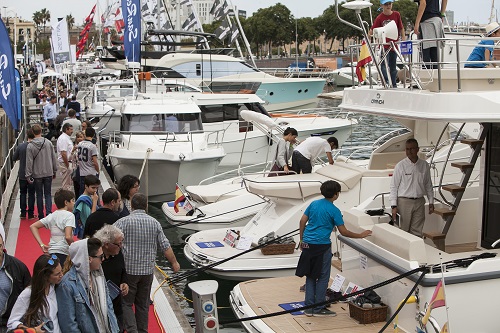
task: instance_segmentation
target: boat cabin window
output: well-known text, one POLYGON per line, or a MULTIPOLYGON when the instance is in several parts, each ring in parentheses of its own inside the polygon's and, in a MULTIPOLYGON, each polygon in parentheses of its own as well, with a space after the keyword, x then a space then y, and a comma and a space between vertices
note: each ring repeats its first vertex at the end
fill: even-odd
POLYGON ((111 86, 107 87, 103 86, 102 89, 100 86, 97 91, 96 89, 97 97, 97 101, 99 102, 103 102, 107 100, 109 98, 124 98, 128 96, 134 96, 136 92, 136 89, 132 87, 126 86, 128 87, 121 87, 119 88, 115 86, 111 86))
POLYGON ((243 62, 230 62, 222 61, 224 62, 212 61, 214 62, 206 61, 191 61, 193 62, 184 63, 171 68, 187 78, 215 78, 233 75, 258 72, 259 71, 243 62))
POLYGON ((167 132, 186 133, 192 131, 197 131, 202 130, 202 126, 199 115, 194 113, 178 114, 173 113, 169 114, 159 113, 161 114, 127 114, 122 117, 122 124, 121 129, 122 131, 141 132, 167 132))
POLYGON ((259 103, 234 103, 236 104, 202 105, 198 105, 202 111, 202 121, 205 123, 210 123, 228 121, 242 120, 239 113, 243 110, 247 110, 254 111, 258 113, 262 113, 268 115, 266 111, 262 107, 259 103))

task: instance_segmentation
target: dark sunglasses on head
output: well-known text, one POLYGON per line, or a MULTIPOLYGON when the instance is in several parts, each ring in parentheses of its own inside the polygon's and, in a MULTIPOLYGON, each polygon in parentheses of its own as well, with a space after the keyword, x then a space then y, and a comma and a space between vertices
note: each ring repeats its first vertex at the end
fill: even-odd
POLYGON ((48 260, 48 264, 52 266, 53 266, 58 258, 55 254, 52 254, 51 257, 52 258, 48 260))

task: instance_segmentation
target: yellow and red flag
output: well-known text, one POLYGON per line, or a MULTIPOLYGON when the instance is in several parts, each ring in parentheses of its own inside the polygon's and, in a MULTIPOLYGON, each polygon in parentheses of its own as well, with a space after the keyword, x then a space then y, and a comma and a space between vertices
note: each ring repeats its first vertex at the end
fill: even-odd
POLYGON ((174 210, 177 214, 179 211, 179 207, 181 202, 182 202, 186 199, 184 193, 181 191, 180 187, 176 184, 175 198, 174 205, 174 210))
POLYGON ((372 58, 365 40, 363 39, 356 67, 356 74, 360 83, 364 81, 366 78, 366 71, 365 66, 372 61, 372 58))
POLYGON ((431 310, 435 308, 441 307, 446 305, 445 300, 445 296, 444 289, 442 281, 439 281, 432 297, 427 308, 426 313, 422 320, 422 324, 426 325, 430 316, 431 310))

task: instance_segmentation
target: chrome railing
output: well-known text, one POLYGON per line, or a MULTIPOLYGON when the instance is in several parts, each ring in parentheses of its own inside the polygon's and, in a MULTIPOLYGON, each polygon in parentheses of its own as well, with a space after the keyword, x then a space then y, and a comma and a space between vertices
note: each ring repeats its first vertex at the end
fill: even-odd
MULTIPOLYGON (((394 43, 399 49, 402 43, 411 42, 413 51, 411 55, 405 56, 399 54, 399 60, 405 60, 400 63, 409 71, 405 73, 404 81, 410 79, 410 89, 421 84, 422 80, 418 75, 419 71, 429 71, 432 75, 432 71, 437 71, 438 91, 442 91, 442 69, 456 69, 456 92, 461 92, 463 84, 463 73, 465 65, 477 64, 479 63, 496 67, 500 66, 500 60, 468 61, 469 54, 476 47, 487 47, 482 45, 478 45, 481 40, 494 40, 496 49, 500 48, 496 45, 500 44, 500 38, 482 37, 444 37, 446 38, 423 39, 403 41, 394 43), (422 44, 426 42, 435 42, 443 45, 438 53, 438 61, 433 63, 424 63, 420 58, 422 44), (429 65, 434 65, 436 69, 427 68, 429 65), (466 48, 468 52, 464 52, 466 48), (410 74, 407 78, 406 74, 410 74)), ((349 45, 350 54, 359 54, 361 44, 349 45)), ((379 47, 383 47, 384 44, 378 43, 370 43, 374 48, 379 47)), ((357 86, 353 76, 352 87, 357 86)), ((382 66, 380 59, 375 65, 382 66)))

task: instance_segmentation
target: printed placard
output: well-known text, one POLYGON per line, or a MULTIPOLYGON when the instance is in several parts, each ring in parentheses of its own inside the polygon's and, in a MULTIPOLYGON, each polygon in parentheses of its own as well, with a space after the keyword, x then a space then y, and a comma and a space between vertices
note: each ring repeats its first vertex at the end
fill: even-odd
POLYGON ((412 53, 412 41, 405 41, 400 43, 400 51, 402 55, 411 55, 412 53))
POLYGON ((336 292, 340 292, 342 288, 343 284, 346 278, 339 274, 336 274, 335 278, 334 279, 330 288, 331 289, 336 292))

